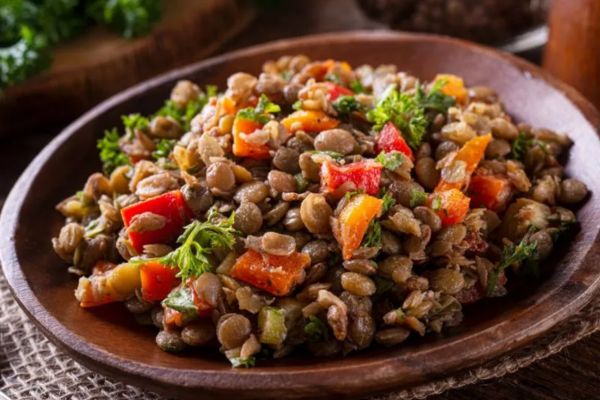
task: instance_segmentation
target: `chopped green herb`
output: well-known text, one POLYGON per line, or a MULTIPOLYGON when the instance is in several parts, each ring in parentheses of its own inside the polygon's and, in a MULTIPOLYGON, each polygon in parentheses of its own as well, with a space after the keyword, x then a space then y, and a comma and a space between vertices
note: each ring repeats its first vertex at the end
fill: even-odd
POLYGON ((230 358, 229 360, 232 365, 233 368, 251 368, 255 366, 256 361, 255 357, 242 358, 240 357, 230 358))
MULTIPOLYGON (((222 248, 231 249, 235 242, 235 236, 236 232, 233 227, 234 219, 234 212, 230 217, 215 223, 211 222, 211 217, 205 222, 201 222, 196 220, 186 226, 184 232, 177 240, 180 246, 166 255, 161 257, 149 259, 171 267, 180 269, 177 275, 184 281, 189 278, 197 277, 211 270, 212 266, 208 256, 217 248, 222 248)), ((148 262, 148 259, 139 259, 134 262, 148 262)))
POLYGON ((119 135, 116 129, 106 130, 104 137, 97 142, 97 147, 100 151, 100 160, 102 161, 105 174, 109 175, 117 166, 126 165, 130 163, 128 156, 122 152, 119 146, 119 135))
POLYGON ((406 137, 408 144, 414 149, 418 148, 425 134, 429 123, 424 114, 424 108, 416 101, 415 96, 405 93, 400 93, 396 88, 396 84, 391 84, 385 91, 375 108, 371 109, 367 114, 368 121, 374 123, 374 129, 378 131, 382 128, 385 123, 392 121, 402 132, 406 137))
POLYGON ((317 317, 312 315, 308 317, 309 322, 307 322, 304 328, 304 333, 308 336, 308 340, 312 342, 323 341, 327 341, 329 337, 329 332, 327 326, 317 317))
POLYGON ((345 95, 338 98, 333 102, 333 106, 336 111, 341 114, 348 114, 354 111, 358 111, 362 108, 361 104, 356 100, 354 96, 345 95))
POLYGON ((385 192, 382 198, 383 202, 382 210, 383 208, 383 214, 384 214, 388 212, 390 208, 394 206, 396 202, 395 198, 388 192, 385 192))
POLYGON ((393 151, 388 153, 382 152, 374 159, 384 166, 388 170, 394 171, 398 168, 403 164, 405 160, 405 156, 401 153, 397 151, 393 151))
POLYGON ((161 139, 156 145, 155 149, 152 153, 153 158, 156 160, 163 158, 168 158, 174 147, 177 141, 174 139, 161 139))
POLYGON ((368 228, 361 245, 363 247, 381 247, 381 240, 382 230, 379 221, 373 219, 369 224, 368 228))
POLYGON ((262 94, 256 107, 254 108, 249 107, 238 111, 237 116, 239 118, 247 120, 255 121, 261 124, 265 124, 271 120, 271 114, 280 112, 281 109, 279 105, 271 102, 266 95, 262 94))
POLYGON ((364 93, 365 91, 365 89, 361 82, 358 80, 354 80, 350 82, 349 86, 352 91, 356 93, 364 93))
POLYGON ((193 299, 192 289, 187 286, 182 286, 184 287, 179 287, 171 291, 167 297, 162 301, 162 305, 171 308, 184 314, 184 318, 189 318, 197 315, 198 311, 197 307, 194 302, 193 299))
POLYGON ((427 198, 427 194, 428 193, 414 189, 411 192, 410 203, 410 207, 412 208, 423 205, 426 202, 427 198))
POLYGON ((507 267, 533 258, 537 253, 537 242, 528 243, 528 235, 526 235, 519 243, 518 245, 511 244, 504 247, 502 253, 501 258, 496 268, 492 271, 490 273, 486 290, 486 294, 489 296, 493 293, 497 285, 499 276, 507 267))
POLYGON ((299 193, 304 192, 307 188, 309 184, 309 183, 304 177, 301 172, 293 176, 295 177, 296 182, 297 190, 299 193))

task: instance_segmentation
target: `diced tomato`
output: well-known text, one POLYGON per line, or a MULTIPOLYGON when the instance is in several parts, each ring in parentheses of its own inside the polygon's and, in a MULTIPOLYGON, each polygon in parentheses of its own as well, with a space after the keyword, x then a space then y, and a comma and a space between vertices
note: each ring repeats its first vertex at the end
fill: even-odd
POLYGON ((436 192, 430 195, 427 201, 427 205, 441 218, 443 226, 453 225, 463 221, 469 209, 470 199, 464 193, 457 189, 452 189, 440 192, 436 192))
POLYGON ((381 199, 364 194, 359 194, 352 197, 350 201, 344 207, 339 216, 339 225, 334 231, 335 236, 342 249, 342 253, 344 260, 351 259, 355 251, 360 245, 371 221, 381 213, 383 202, 381 199))
POLYGON ((377 138, 376 145, 377 152, 383 152, 388 153, 393 151, 397 151, 402 153, 414 161, 414 156, 411 149, 402 136, 400 132, 392 122, 388 122, 383 127, 377 138))
POLYGON ((181 192, 177 190, 163 194, 153 198, 133 204, 122 209, 121 214, 126 228, 130 226, 135 216, 145 212, 149 212, 160 215, 165 218, 165 225, 158 229, 138 232, 128 231, 131 244, 140 255, 143 251, 143 246, 147 244, 162 243, 167 243, 175 240, 182 231, 187 221, 193 214, 187 206, 184 198, 181 192))
POLYGON ((378 193, 381 177, 382 165, 376 162, 370 161, 360 161, 342 166, 338 166, 326 160, 321 166, 321 189, 325 192, 333 192, 344 183, 349 181, 354 183, 357 190, 361 190, 368 194, 374 195, 378 193))
POLYGON ((349 95, 353 95, 354 93, 349 89, 345 87, 337 85, 333 83, 329 82, 326 83, 326 84, 328 88, 327 94, 328 100, 332 101, 333 102, 334 101, 341 96, 349 95))
POLYGON ((179 284, 179 279, 176 277, 177 269, 166 266, 157 262, 148 262, 140 266, 141 286, 142 297, 147 301, 160 301, 167 297, 173 288, 179 284))
POLYGON ((501 177, 490 175, 474 175, 471 179, 468 191, 468 193, 471 198, 473 207, 480 207, 482 206, 494 211, 501 211, 506 205, 511 195, 511 185, 508 179, 501 177))
POLYGON ((233 278, 237 279, 277 296, 285 296, 291 291, 293 287, 303 277, 303 270, 310 265, 310 255, 303 253, 295 252, 287 256, 278 256, 260 253, 253 250, 247 250, 243 255, 239 257, 232 268, 230 273, 233 278))
POLYGON ((299 130, 302 130, 308 133, 316 133, 337 127, 340 121, 334 118, 330 117, 322 111, 302 110, 298 110, 288 116, 281 121, 288 131, 294 133, 299 130))
POLYGON ((265 144, 256 144, 250 143, 243 139, 242 133, 250 134, 263 127, 263 125, 256 121, 241 118, 237 116, 234 121, 233 126, 233 135, 234 141, 232 150, 235 156, 256 159, 266 159, 270 158, 269 147, 265 144))

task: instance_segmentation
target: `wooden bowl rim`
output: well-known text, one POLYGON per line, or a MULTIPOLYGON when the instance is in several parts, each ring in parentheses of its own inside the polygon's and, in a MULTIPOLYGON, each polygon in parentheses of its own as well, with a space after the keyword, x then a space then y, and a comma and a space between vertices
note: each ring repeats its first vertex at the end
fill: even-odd
MULTIPOLYGON (((349 32, 322 34, 276 41, 227 53, 177 69, 136 85, 106 100, 76 120, 46 146, 24 171, 8 196, 0 217, 0 259, 6 278, 18 303, 50 340, 66 351, 83 364, 95 370, 122 380, 130 379, 161 391, 184 387, 188 390, 205 390, 211 393, 233 393, 237 391, 253 390, 265 394, 274 391, 291 390, 311 385, 325 389, 322 385, 323 374, 335 373, 340 385, 346 383, 353 386, 364 377, 366 368, 378 371, 365 385, 369 392, 399 386, 410 386, 424 381, 415 369, 413 374, 398 376, 395 366, 400 366, 399 356, 372 361, 361 359, 345 365, 298 371, 280 371, 276 368, 262 368, 222 371, 179 369, 155 366, 126 359, 90 344, 86 340, 70 331, 43 307, 35 295, 18 261, 15 238, 22 206, 33 180, 49 157, 83 126, 118 104, 179 77, 242 57, 263 54, 278 50, 292 49, 296 46, 326 42, 348 46, 354 41, 389 41, 428 42, 467 48, 488 58, 507 61, 532 77, 543 80, 564 94, 580 111, 597 132, 600 125, 600 114, 585 98, 572 88, 554 78, 536 66, 515 56, 462 40, 433 35, 382 31, 353 31, 349 32)), ((586 276, 587 287, 567 288, 572 276, 562 286, 554 288, 537 302, 510 321, 502 321, 448 344, 456 352, 463 355, 463 359, 441 360, 438 366, 439 375, 459 370, 476 363, 487 361, 499 355, 523 346, 581 308, 589 301, 600 284, 600 273, 595 276, 586 276), (538 312, 543 305, 553 299, 560 299, 563 307, 551 313, 538 312), (515 322, 529 320, 527 335, 520 332, 515 322), (494 338, 492 331, 501 328, 509 335, 499 338, 494 338), (480 345, 474 348, 469 344, 476 338, 481 339, 480 345)), ((599 234, 596 230, 593 243, 573 275, 585 266, 600 263, 599 234)), ((433 346, 420 354, 435 353, 437 347, 433 346)))

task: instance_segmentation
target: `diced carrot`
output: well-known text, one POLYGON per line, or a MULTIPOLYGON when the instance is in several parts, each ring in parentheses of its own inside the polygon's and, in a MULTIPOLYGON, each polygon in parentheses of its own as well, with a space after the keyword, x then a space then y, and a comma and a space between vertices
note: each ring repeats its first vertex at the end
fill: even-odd
POLYGON ((303 253, 295 252, 288 256, 278 256, 260 253, 253 250, 247 250, 243 255, 239 257, 232 268, 230 273, 233 278, 237 279, 277 296, 285 296, 291 291, 293 287, 302 277, 303 273, 302 270, 310 265, 310 255, 303 253))
POLYGON ((485 154, 486 147, 493 137, 490 133, 482 136, 476 136, 465 143, 450 162, 442 169, 441 178, 434 192, 440 192, 452 189, 463 189, 467 184, 471 175, 475 170, 485 154))
POLYGON ((130 231, 128 234, 131 242, 138 254, 142 253, 144 244, 167 243, 176 239, 183 229, 186 221, 193 215, 186 204, 182 193, 177 190, 140 202, 133 204, 122 209, 121 214, 126 228, 129 227, 135 217, 140 214, 146 212, 157 214, 165 218, 165 223, 163 227, 155 230, 148 230, 136 232, 130 231))
POLYGON ((233 152, 235 156, 256 159, 267 159, 270 157, 268 144, 256 144, 250 143, 244 140, 241 135, 243 133, 250 134, 258 129, 262 128, 262 125, 256 121, 241 118, 237 116, 234 121, 233 126, 233 136, 234 140, 233 147, 233 152))
POLYGON ((383 152, 388 153, 394 151, 399 151, 414 161, 413 152, 402 136, 400 130, 391 122, 386 123, 377 137, 376 143, 377 147, 377 152, 383 152))
POLYGON ((321 166, 321 187, 323 191, 331 193, 346 182, 353 182, 357 190, 361 190, 372 195, 376 194, 379 190, 379 186, 381 177, 382 165, 376 162, 370 161, 360 161, 342 166, 338 166, 326 160, 321 166))
POLYGON ((477 174, 472 177, 469 186, 468 193, 471 198, 473 207, 480 207, 482 206, 494 211, 500 211, 505 207, 511 194, 511 185, 508 179, 501 177, 490 175, 481 175, 477 174))
POLYGON ((147 301, 151 302, 156 301, 160 301, 167 297, 173 288, 179 284, 179 280, 176 276, 177 270, 168 266, 166 266, 157 262, 148 262, 140 266, 141 286, 142 297, 147 301))
POLYGON ((468 93, 464 85, 463 79, 455 75, 451 74, 438 74, 435 78, 436 81, 440 80, 444 80, 445 82, 444 86, 441 89, 442 93, 455 98, 458 103, 463 104, 467 103, 468 97, 468 93))
POLYGON ((360 245, 371 221, 378 216, 381 212, 383 204, 382 200, 366 194, 359 194, 352 197, 348 203, 344 207, 339 216, 339 226, 333 231, 336 239, 342 248, 342 253, 344 260, 351 259, 355 251, 360 245))
POLYGON ((427 204, 441 219, 443 226, 452 225, 463 221, 469 209, 470 202, 470 198, 465 195, 462 191, 453 188, 442 192, 436 192, 430 195, 427 201, 427 204))
POLYGON ((329 116, 322 111, 302 110, 298 110, 288 116, 281 121, 288 131, 294 133, 299 130, 302 130, 309 133, 316 133, 337 127, 340 121, 329 116))

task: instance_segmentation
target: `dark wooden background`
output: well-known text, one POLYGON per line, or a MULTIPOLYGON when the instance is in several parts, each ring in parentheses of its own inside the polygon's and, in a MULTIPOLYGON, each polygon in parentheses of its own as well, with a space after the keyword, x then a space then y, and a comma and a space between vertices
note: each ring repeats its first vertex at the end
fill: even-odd
MULTIPOLYGON (((563 399, 573 400, 586 399, 600 399, 600 332, 599 332, 565 349, 560 353, 540 361, 515 373, 496 380, 483 382, 460 389, 450 391, 432 398, 436 400, 449 399, 464 400, 481 399, 491 400, 510 399, 528 399, 532 400, 563 399)), ((261 14, 244 33, 225 45, 220 52, 231 50, 271 40, 314 33, 358 29, 379 29, 380 25, 365 18, 354 4, 353 0, 306 0, 302 1, 286 1, 284 5, 261 14)), ((60 129, 51 129, 43 132, 17 132, 0 140, 0 208, 16 179, 29 162, 60 129)))

